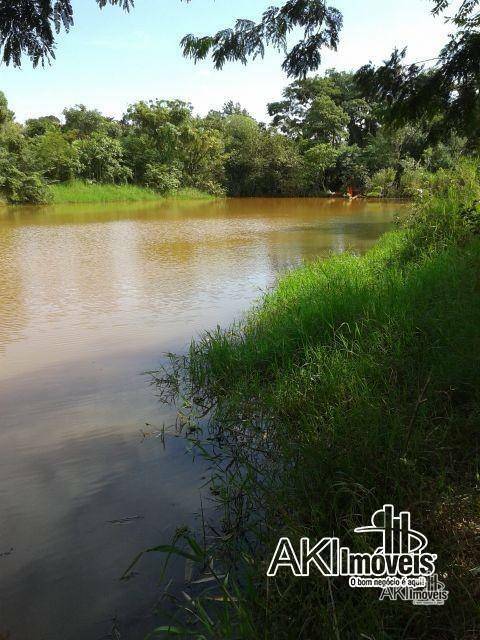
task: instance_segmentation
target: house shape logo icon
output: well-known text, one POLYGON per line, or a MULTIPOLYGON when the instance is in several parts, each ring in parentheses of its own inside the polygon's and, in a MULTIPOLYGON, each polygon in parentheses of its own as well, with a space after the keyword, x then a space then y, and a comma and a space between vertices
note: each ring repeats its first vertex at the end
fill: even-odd
POLYGON ((382 509, 376 511, 371 518, 371 525, 355 528, 355 533, 375 533, 381 536, 382 543, 374 553, 388 555, 413 554, 418 555, 427 547, 428 541, 425 535, 411 528, 411 514, 405 510, 401 512, 396 517, 394 506, 390 504, 385 504, 382 509))

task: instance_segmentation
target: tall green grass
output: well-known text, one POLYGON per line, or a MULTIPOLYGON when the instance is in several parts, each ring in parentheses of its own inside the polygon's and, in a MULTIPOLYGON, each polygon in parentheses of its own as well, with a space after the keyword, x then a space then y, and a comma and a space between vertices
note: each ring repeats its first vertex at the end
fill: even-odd
POLYGON ((285 276, 241 324, 207 334, 192 344, 187 358, 172 358, 171 367, 156 378, 165 400, 173 396, 196 444, 212 464, 212 490, 221 515, 221 532, 216 529, 200 551, 188 534, 174 548, 198 560, 202 575, 212 578, 213 592, 193 585, 175 634, 185 637, 289 640, 299 638, 400 640, 429 639, 471 639, 480 637, 479 535, 480 329, 480 221, 477 204, 478 180, 465 190, 465 179, 445 176, 446 192, 437 186, 417 207, 405 227, 384 237, 372 251, 362 257, 344 255, 313 263, 285 276), (437 569, 451 595, 445 606, 417 607, 405 602, 378 601, 379 590, 350 588, 345 578, 295 578, 285 570, 274 579, 266 578, 267 565, 280 535, 295 540, 335 535, 354 550, 373 552, 379 541, 353 534, 354 528, 369 523, 371 514, 387 502, 412 513, 414 528, 428 536, 430 552, 438 554, 437 569))
POLYGON ((128 184, 123 185, 88 183, 79 180, 57 184, 50 186, 53 193, 53 201, 55 204, 78 203, 101 203, 103 202, 159 200, 169 197, 182 200, 195 199, 210 199, 213 197, 196 189, 190 188, 183 189, 169 196, 163 196, 156 192, 141 186, 128 184))

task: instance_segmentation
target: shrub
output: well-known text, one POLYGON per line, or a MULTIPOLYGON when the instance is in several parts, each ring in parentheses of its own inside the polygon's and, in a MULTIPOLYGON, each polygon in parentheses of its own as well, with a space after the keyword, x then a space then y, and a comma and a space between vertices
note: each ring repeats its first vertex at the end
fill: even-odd
POLYGON ((132 170, 124 164, 124 151, 120 141, 113 139, 102 133, 95 133, 88 137, 75 141, 73 144, 79 155, 80 167, 80 176, 84 178, 104 183, 127 183, 132 177, 132 170))
POLYGON ((9 204, 44 204, 52 201, 52 195, 48 186, 40 173, 33 173, 27 174, 14 166, 10 166, 6 172, 2 172, 0 179, 0 189, 9 204))
POLYGON ((367 185, 368 191, 366 195, 380 197, 392 197, 398 194, 395 184, 396 174, 394 168, 386 168, 378 171, 368 180, 367 185))
POLYGON ((480 168, 478 159, 462 159, 453 169, 440 169, 435 173, 429 174, 428 188, 431 198, 443 198, 447 203, 456 202, 462 202, 466 204, 470 203, 474 200, 480 199, 480 168))
POLYGON ((181 185, 181 169, 176 165, 170 165, 153 163, 146 166, 144 182, 146 186, 162 194, 173 193, 179 189, 181 185))
POLYGON ((405 196, 412 197, 422 193, 428 186, 430 176, 429 172, 412 158, 407 158, 402 163, 402 174, 400 180, 400 195, 405 196))
POLYGON ((70 180, 81 171, 81 165, 79 161, 79 156, 77 148, 70 143, 60 131, 54 129, 48 130, 45 134, 34 137, 27 148, 30 155, 32 163, 38 171, 42 171, 47 178, 56 181, 66 181, 70 180))
POLYGON ((225 190, 222 185, 217 182, 213 180, 208 180, 203 182, 196 187, 198 190, 206 193, 213 196, 220 197, 225 197, 225 190))

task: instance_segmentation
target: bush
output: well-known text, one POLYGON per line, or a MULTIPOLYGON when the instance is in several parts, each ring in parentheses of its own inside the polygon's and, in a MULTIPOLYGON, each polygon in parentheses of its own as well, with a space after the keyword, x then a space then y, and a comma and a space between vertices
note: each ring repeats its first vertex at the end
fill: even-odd
POLYGON ((7 202, 13 204, 41 204, 51 202, 52 195, 42 175, 38 172, 32 171, 27 164, 23 163, 21 158, 15 154, 8 153, 5 149, 0 149, 0 192, 7 202))
POLYGON ((408 158, 402 162, 402 169, 403 169, 400 180, 400 193, 402 196, 413 197, 423 192, 428 187, 430 175, 428 171, 418 163, 411 158, 408 158))
POLYGON ((13 166, 11 166, 8 171, 0 177, 0 189, 8 203, 15 204, 43 204, 51 202, 52 196, 48 186, 42 176, 38 173, 33 173, 27 174, 13 166))
POLYGON ((462 159, 453 169, 440 169, 435 173, 429 174, 428 189, 430 198, 440 198, 450 205, 451 203, 460 202, 464 204, 468 204, 475 200, 480 199, 480 168, 478 159, 462 159))
POLYGON ((28 151, 32 163, 40 173, 41 170, 47 178, 54 181, 67 181, 73 179, 81 170, 78 151, 65 137, 60 130, 48 130, 45 134, 33 137, 28 146, 28 151))
POLYGON ((204 192, 212 196, 219 197, 225 197, 225 190, 222 185, 217 182, 213 180, 208 180, 201 183, 196 187, 198 191, 204 192))
POLYGON ((367 185, 368 190, 367 195, 377 197, 393 197, 398 194, 395 184, 396 174, 394 168, 386 168, 378 171, 368 180, 367 185))
POLYGON ((436 174, 430 174, 428 179, 429 187, 427 191, 418 195, 411 213, 402 223, 408 241, 402 246, 398 256, 401 262, 417 259, 423 255, 441 251, 452 245, 465 245, 472 237, 480 234, 480 195, 479 168, 477 162, 470 160, 463 160, 456 168, 449 170, 441 170, 436 174))
POLYGON ((176 165, 169 166, 164 164, 154 164, 146 164, 145 176, 144 181, 146 186, 162 194, 177 192, 181 185, 181 169, 176 165))
POLYGON ((113 139, 102 133, 95 133, 88 137, 76 141, 72 144, 78 153, 80 164, 80 176, 85 179, 97 181, 103 183, 116 183, 123 184, 129 181, 133 175, 131 169, 124 164, 124 151, 120 141, 113 139))

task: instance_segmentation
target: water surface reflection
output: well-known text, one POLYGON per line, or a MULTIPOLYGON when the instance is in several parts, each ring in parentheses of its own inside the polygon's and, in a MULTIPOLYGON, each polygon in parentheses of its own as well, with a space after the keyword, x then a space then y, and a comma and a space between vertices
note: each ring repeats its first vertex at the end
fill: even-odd
MULTIPOLYGON (((331 251, 365 250, 390 226, 399 204, 317 200, 246 199, 209 202, 4 209, 0 215, 0 635, 11 632, 11 640, 100 638, 109 633, 115 615, 123 637, 135 640, 152 626, 149 611, 156 598, 159 565, 144 562, 136 579, 122 584, 117 579, 136 552, 168 538, 180 524, 194 524, 204 470, 191 460, 181 439, 171 439, 165 452, 160 439, 139 436, 146 423, 159 427, 173 419, 172 411, 159 405, 142 372, 158 367, 163 351, 183 349, 199 330, 236 319, 282 270, 331 251), (110 522, 127 517, 136 518, 124 525, 110 522)), ((172 567, 172 577, 182 580, 183 567, 172 567)))

